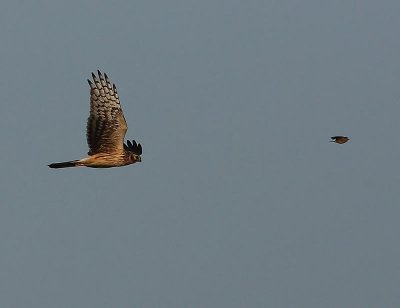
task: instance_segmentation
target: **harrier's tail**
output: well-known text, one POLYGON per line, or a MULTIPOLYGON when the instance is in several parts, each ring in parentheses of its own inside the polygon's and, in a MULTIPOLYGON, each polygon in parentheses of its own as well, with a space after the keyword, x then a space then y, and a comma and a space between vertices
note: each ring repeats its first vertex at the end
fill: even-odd
POLYGON ((75 161, 71 161, 56 163, 54 163, 47 165, 51 168, 65 168, 78 166, 77 165, 78 160, 73 160, 75 161))

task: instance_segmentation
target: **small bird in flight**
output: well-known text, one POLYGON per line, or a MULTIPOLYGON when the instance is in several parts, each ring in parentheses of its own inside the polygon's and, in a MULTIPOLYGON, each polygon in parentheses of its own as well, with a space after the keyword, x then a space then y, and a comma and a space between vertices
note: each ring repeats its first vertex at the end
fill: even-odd
POLYGON ((339 144, 343 144, 350 140, 350 138, 343 136, 334 136, 330 138, 333 139, 329 142, 334 142, 339 144))
POLYGON ((61 168, 81 166, 96 168, 103 168, 118 167, 141 162, 142 146, 133 140, 124 145, 124 138, 128 128, 121 107, 115 84, 111 84, 107 75, 97 71, 98 77, 92 72, 93 82, 88 80, 90 88, 90 114, 87 123, 87 141, 89 149, 88 157, 82 159, 50 164, 49 168, 61 168))

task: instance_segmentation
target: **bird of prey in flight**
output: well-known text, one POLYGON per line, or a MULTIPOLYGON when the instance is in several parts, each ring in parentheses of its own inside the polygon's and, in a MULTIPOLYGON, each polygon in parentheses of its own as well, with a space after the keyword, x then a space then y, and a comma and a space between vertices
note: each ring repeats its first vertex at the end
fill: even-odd
POLYGON ((350 140, 350 138, 343 136, 334 136, 330 138, 333 139, 329 142, 334 142, 339 144, 343 144, 350 140))
POLYGON ((111 84, 107 75, 97 71, 98 76, 92 73, 93 81, 88 80, 90 88, 90 114, 87 123, 87 141, 89 149, 88 157, 81 159, 63 162, 49 164, 49 168, 61 168, 81 166, 96 168, 103 168, 118 167, 141 162, 142 146, 133 140, 124 144, 124 138, 128 128, 121 107, 115 84, 111 84))

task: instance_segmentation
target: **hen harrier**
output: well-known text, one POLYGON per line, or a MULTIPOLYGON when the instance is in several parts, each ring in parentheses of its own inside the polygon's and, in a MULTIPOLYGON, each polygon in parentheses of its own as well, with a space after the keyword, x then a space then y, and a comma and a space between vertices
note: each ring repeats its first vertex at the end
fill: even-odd
POLYGON ((111 84, 107 75, 98 71, 98 77, 92 72, 93 82, 88 80, 90 88, 90 114, 87 123, 87 141, 89 149, 88 153, 89 157, 82 159, 50 164, 49 168, 61 168, 81 166, 96 168, 103 168, 118 167, 141 162, 142 146, 134 141, 130 142, 129 139, 124 145, 124 137, 127 130, 127 126, 120 103, 115 84, 111 84))
POLYGON ((347 142, 350 138, 343 136, 334 136, 330 138, 333 139, 329 142, 334 142, 339 144, 343 144, 347 142))

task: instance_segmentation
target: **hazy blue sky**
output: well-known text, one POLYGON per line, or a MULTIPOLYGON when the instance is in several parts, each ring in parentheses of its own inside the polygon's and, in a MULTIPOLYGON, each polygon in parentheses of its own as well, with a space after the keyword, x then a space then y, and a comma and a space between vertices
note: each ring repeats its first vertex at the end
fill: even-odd
POLYGON ((0 186, 0 302, 1 308, 38 307, 45 308, 92 307, 308 307, 400 307, 400 162, 399 118, 400 110, 400 1, 242 0, 17 1, 5 0, 0 11, 0 84, 2 96, 0 106, 1 161, 0 186), (129 167, 100 170, 85 168, 49 170, 48 163, 85 157, 87 150, 85 129, 89 108, 89 88, 86 80, 97 68, 107 73, 117 86, 129 128, 127 138, 138 140, 144 146, 143 162, 129 167), (343 146, 328 142, 330 136, 339 134, 351 136, 351 141, 343 146))

